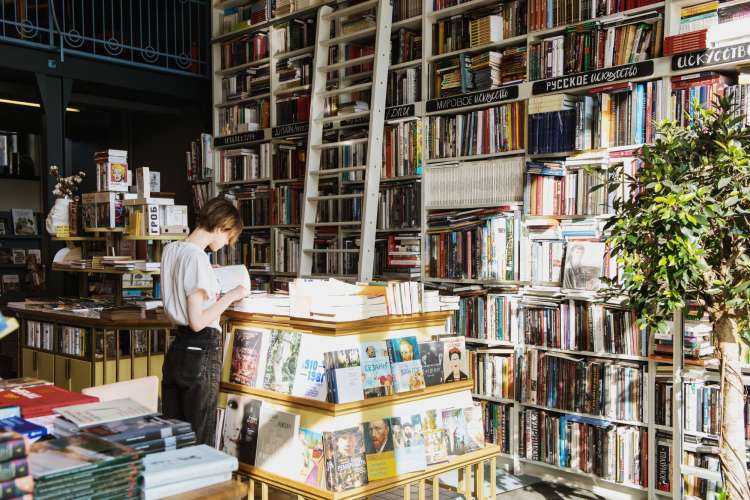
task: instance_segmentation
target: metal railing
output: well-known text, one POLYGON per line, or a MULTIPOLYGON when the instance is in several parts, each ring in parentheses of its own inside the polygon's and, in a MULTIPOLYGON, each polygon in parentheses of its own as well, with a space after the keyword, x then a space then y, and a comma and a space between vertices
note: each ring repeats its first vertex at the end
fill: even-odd
POLYGON ((81 56, 174 73, 206 77, 208 70, 208 38, 210 26, 210 4, 208 0, 0 0, 0 43, 10 43, 59 51, 62 59, 69 53, 81 56))

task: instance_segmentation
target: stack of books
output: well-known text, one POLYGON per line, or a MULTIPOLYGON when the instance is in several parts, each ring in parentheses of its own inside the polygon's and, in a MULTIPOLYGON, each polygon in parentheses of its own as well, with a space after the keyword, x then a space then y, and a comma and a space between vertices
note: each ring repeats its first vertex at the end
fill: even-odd
POLYGON ((206 445, 197 445, 179 449, 150 454, 143 458, 143 469, 140 489, 143 500, 149 500, 169 496, 201 488, 231 480, 232 474, 238 467, 238 462, 236 458, 206 445))
POLYGON ((141 454, 127 447, 87 434, 78 434, 73 436, 38 442, 32 445, 28 460, 35 484, 34 496, 39 499, 52 498, 84 498, 88 497, 107 498, 128 498, 136 490, 138 479, 142 469, 141 454))
POLYGON ((471 47, 478 47, 489 44, 499 42, 503 40, 503 20, 501 15, 490 15, 475 19, 469 20, 469 38, 471 47))
POLYGON ((28 442, 21 434, 8 430, 0 430, 0 498, 30 498, 34 491, 34 482, 29 468, 28 451, 28 442))
POLYGON ((19 390, 16 386, 5 389, 0 388, 0 406, 16 406, 20 408, 21 416, 26 419, 52 415, 53 409, 86 403, 97 402, 98 398, 68 391, 53 385, 34 385, 19 390))

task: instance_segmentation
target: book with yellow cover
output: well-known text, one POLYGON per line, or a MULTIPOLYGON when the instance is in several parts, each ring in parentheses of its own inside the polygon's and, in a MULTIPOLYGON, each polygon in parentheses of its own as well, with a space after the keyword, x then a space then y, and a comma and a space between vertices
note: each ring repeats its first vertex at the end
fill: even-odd
POLYGON ((393 433, 390 418, 384 418, 362 424, 365 442, 365 449, 368 481, 372 481, 389 478, 396 475, 396 465, 393 440, 393 433))

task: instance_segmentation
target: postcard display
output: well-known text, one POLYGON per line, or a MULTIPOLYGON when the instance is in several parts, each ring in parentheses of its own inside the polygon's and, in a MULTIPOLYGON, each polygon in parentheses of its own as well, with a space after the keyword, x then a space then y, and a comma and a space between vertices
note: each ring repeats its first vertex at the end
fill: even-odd
POLYGON ((269 487, 307 498, 333 499, 365 497, 397 487, 411 488, 414 484, 423 499, 428 483, 437 492, 440 475, 453 470, 459 471, 458 491, 481 499, 487 494, 495 497, 495 485, 484 492, 485 465, 494 478, 498 448, 493 443, 469 445, 468 432, 460 438, 462 451, 453 450, 459 441, 435 420, 448 424, 453 417, 470 418, 472 404, 472 378, 454 381, 452 374, 431 385, 418 377, 430 378, 429 368, 408 381, 370 375, 370 369, 377 372, 378 358, 389 359, 388 349, 397 350, 398 365, 408 365, 415 348, 444 334, 448 312, 372 318, 368 320, 338 323, 227 311, 220 406, 225 407, 221 449, 239 456, 240 470, 261 487, 265 499, 269 487), (334 377, 335 397, 327 397, 329 377, 334 377), (413 384, 423 387, 412 391, 413 384))

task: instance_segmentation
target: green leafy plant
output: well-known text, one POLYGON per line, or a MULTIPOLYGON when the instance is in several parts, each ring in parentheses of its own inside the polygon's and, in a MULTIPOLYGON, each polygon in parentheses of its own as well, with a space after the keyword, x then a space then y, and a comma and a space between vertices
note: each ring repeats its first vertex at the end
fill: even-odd
POLYGON ((741 376, 740 343, 747 328, 750 311, 750 169, 750 131, 733 112, 731 98, 721 97, 710 110, 694 104, 691 124, 682 128, 672 120, 658 124, 659 137, 652 146, 644 146, 640 155, 644 164, 635 176, 626 179, 634 188, 632 196, 614 201, 615 214, 607 223, 608 243, 623 269, 620 283, 610 283, 608 293, 625 294, 635 309, 642 325, 656 331, 664 331, 675 313, 696 302, 706 311, 713 325, 714 339, 720 353, 722 409, 721 413, 720 458, 724 489, 730 499, 749 499, 750 495, 746 465, 743 388, 741 376))

